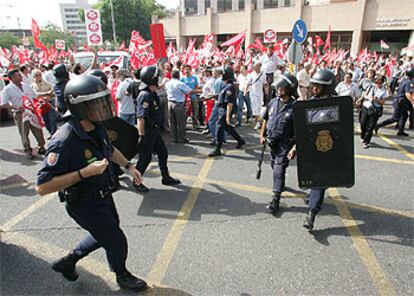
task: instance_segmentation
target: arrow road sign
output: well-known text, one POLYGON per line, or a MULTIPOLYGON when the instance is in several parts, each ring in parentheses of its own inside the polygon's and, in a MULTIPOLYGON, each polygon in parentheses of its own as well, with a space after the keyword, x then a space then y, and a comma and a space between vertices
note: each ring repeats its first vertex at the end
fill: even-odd
POLYGON ((295 23, 292 30, 293 38, 297 43, 301 44, 306 40, 307 34, 307 28, 305 22, 301 19, 300 19, 295 22, 295 23))

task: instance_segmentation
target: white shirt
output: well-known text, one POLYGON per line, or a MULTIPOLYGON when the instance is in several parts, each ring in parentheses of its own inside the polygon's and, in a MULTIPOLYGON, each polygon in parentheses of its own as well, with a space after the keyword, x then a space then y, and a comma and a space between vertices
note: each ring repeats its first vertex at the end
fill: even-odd
POLYGON ((212 77, 208 77, 205 82, 202 88, 202 92, 201 97, 203 98, 207 98, 213 94, 214 90, 214 83, 215 79, 212 77))
POLYGON ((253 71, 253 72, 249 74, 247 80, 247 84, 251 86, 250 91, 250 95, 253 96, 263 96, 263 85, 264 85, 266 81, 266 77, 264 73, 263 72, 259 73, 258 73, 255 71, 253 71))
POLYGON ((2 105, 7 104, 18 107, 22 107, 22 97, 25 96, 30 97, 28 98, 33 98, 37 97, 36 93, 35 92, 30 86, 23 83, 20 85, 22 85, 22 89, 19 88, 16 84, 12 83, 11 83, 5 87, 2 93, 1 98, 1 103, 2 105))
POLYGON ((372 86, 368 88, 366 97, 363 103, 363 106, 367 108, 370 108, 373 104, 378 107, 381 105, 377 102, 373 102, 373 99, 374 97, 381 100, 385 99, 387 97, 387 93, 385 89, 381 87, 382 88, 379 88, 375 85, 372 86))
POLYGON ((32 78, 31 74, 28 74, 26 77, 22 72, 22 82, 26 84, 27 85, 31 85, 33 82, 33 76, 32 78))
POLYGON ((279 65, 283 65, 284 63, 274 52, 273 54, 270 58, 266 53, 265 55, 261 57, 261 62, 262 66, 261 70, 266 74, 274 73, 279 65))
POLYGON ((350 96, 354 99, 358 96, 359 92, 358 90, 358 86, 354 83, 352 81, 349 85, 344 82, 340 82, 336 87, 335 90, 338 94, 340 96, 350 96))
POLYGON ((44 71, 42 75, 44 80, 49 83, 53 85, 57 83, 56 79, 52 71, 50 70, 49 70, 45 72, 44 71))
POLYGON ((134 114, 135 112, 134 100, 131 96, 127 94, 127 88, 129 84, 132 81, 129 79, 125 79, 125 80, 121 82, 117 90, 116 96, 120 104, 119 109, 119 113, 126 114, 134 114))
POLYGON ((238 80, 239 86, 239 90, 241 91, 245 91, 245 90, 247 86, 248 75, 239 74, 237 78, 238 80))
POLYGON ((311 77, 309 73, 304 69, 302 69, 302 70, 298 72, 297 77, 299 85, 299 86, 308 87, 310 86, 310 81, 311 77))

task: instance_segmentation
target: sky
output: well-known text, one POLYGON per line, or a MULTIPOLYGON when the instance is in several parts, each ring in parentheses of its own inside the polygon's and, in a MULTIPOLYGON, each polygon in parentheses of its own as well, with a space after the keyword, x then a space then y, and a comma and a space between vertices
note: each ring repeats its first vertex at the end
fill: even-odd
MULTIPOLYGON (((17 18, 19 18, 21 27, 23 29, 30 29, 31 25, 31 19, 34 18, 41 27, 42 27, 51 22, 62 28, 62 25, 59 4, 62 3, 75 3, 75 0, 0 0, 0 29, 18 29, 19 27, 17 18)), ((179 4, 179 0, 155 0, 169 9, 176 8, 179 4)), ((89 4, 93 4, 99 1, 97 0, 88 0, 89 4)))

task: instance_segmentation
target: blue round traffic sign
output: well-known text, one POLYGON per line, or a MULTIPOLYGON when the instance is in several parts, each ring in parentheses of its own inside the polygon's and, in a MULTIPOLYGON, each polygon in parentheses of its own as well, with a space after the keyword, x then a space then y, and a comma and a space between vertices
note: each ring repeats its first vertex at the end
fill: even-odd
POLYGON ((302 19, 300 19, 295 22, 295 23, 292 30, 293 38, 297 43, 301 44, 306 40, 307 34, 307 27, 305 23, 302 19))

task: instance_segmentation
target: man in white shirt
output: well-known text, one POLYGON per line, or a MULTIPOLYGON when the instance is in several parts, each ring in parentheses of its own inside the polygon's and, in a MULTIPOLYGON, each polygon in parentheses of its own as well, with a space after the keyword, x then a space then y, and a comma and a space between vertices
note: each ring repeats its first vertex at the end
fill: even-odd
POLYGON ((26 96, 30 99, 37 97, 35 91, 29 86, 23 83, 22 82, 22 76, 19 70, 15 69, 8 72, 8 76, 10 80, 10 84, 3 90, 1 97, 1 107, 7 109, 13 110, 13 117, 19 132, 25 153, 28 159, 34 159, 30 145, 29 133, 31 130, 38 143, 38 148, 37 153, 43 155, 46 151, 44 147, 45 141, 43 135, 42 129, 35 127, 27 120, 23 120, 23 115, 25 111, 23 104, 23 96, 26 96))
POLYGON ((57 82, 57 81, 53 73, 53 71, 54 63, 49 63, 47 67, 48 70, 44 72, 42 72, 43 78, 45 81, 52 85, 56 84, 57 82))
POLYGON ((119 117, 134 127, 136 124, 136 117, 134 101, 131 95, 126 91, 131 81, 129 72, 126 70, 118 70, 118 76, 121 81, 117 89, 116 96, 119 103, 119 117))
POLYGON ((180 80, 180 72, 177 70, 172 70, 172 78, 166 83, 165 87, 167 95, 169 112, 170 124, 170 132, 172 139, 173 143, 188 143, 189 141, 186 137, 185 126, 186 128, 187 117, 185 105, 185 96, 193 93, 194 91, 186 84, 180 80))
POLYGON ((352 81, 352 72, 347 72, 344 77, 344 81, 339 83, 336 87, 335 90, 337 92, 338 96, 351 96, 355 102, 359 95, 359 90, 357 85, 353 82, 352 81))
POLYGON ((274 78, 274 73, 277 71, 278 67, 283 66, 284 62, 274 53, 274 49, 272 44, 267 47, 267 54, 261 57, 262 70, 265 74, 266 81, 265 85, 264 94, 264 98, 265 106, 272 98, 272 90, 271 85, 273 84, 274 78))
POLYGON ((299 91, 300 99, 305 101, 308 97, 310 84, 311 74, 310 76, 311 63, 306 63, 303 69, 298 72, 297 76, 299 87, 299 91))
POLYGON ((263 104, 263 98, 264 96, 263 87, 266 82, 266 78, 265 73, 260 71, 261 67, 260 63, 254 64, 254 71, 248 75, 247 82, 247 87, 245 93, 246 96, 249 91, 252 107, 253 116, 256 120, 256 124, 255 128, 258 129, 260 128, 259 118, 260 120, 260 114, 263 104))
POLYGON ((30 75, 30 70, 28 66, 27 65, 23 65, 20 67, 20 71, 22 75, 22 82, 27 85, 30 86, 33 82, 33 78, 31 74, 30 75))

